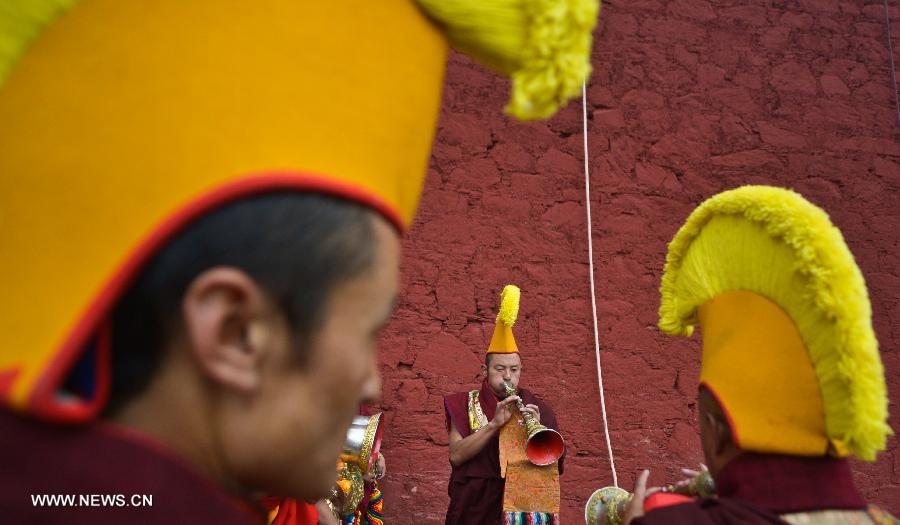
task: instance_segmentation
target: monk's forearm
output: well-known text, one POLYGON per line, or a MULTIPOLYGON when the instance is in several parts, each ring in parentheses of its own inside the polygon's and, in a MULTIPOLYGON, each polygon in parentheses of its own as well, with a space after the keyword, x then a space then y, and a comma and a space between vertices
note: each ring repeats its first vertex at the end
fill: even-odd
POLYGON ((450 443, 449 447, 450 451, 450 461, 453 466, 458 466, 466 462, 471 459, 481 451, 487 444, 496 431, 495 426, 489 423, 479 431, 472 434, 458 441, 450 443))

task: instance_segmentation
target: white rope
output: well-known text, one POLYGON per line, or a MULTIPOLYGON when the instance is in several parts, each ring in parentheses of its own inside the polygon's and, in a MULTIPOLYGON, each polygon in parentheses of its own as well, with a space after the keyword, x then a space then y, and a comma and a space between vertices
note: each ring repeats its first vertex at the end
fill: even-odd
POLYGON ((589 258, 591 300, 593 317, 594 341, 598 382, 600 397, 603 426, 612 474, 613 485, 618 488, 618 483, 608 426, 600 357, 599 334, 594 275, 592 235, 589 164, 588 145, 588 133, 586 99, 586 82, 584 82, 582 88, 583 126, 584 148, 585 197, 587 217, 588 252, 589 258))

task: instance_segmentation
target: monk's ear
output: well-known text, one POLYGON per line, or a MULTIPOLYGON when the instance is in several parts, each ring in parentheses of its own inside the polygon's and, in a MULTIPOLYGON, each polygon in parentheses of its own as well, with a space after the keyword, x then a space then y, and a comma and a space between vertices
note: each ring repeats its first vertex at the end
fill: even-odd
POLYGON ((733 444, 732 441, 731 431, 727 422, 713 414, 707 413, 708 422, 713 431, 714 443, 714 450, 717 455, 723 454, 730 450, 733 444))
POLYGON ((266 316, 263 315, 266 303, 265 295, 253 279, 239 269, 228 267, 216 267, 201 273, 190 284, 182 301, 182 310, 186 334, 192 354, 202 371, 209 379, 223 387, 245 394, 251 394, 259 389, 262 381, 261 366, 265 352, 264 337, 258 337, 260 330, 265 331, 266 316))

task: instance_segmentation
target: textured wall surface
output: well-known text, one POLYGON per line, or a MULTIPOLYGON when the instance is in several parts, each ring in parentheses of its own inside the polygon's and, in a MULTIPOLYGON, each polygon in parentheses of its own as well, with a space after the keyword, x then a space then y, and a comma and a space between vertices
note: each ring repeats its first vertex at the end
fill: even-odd
MULTIPOLYGON (((621 485, 630 488, 639 468, 651 467, 651 484, 677 480, 678 468, 700 462, 695 400, 700 342, 665 337, 656 328, 659 283, 667 243, 694 206, 716 192, 752 182, 790 186, 826 209, 845 236, 867 279, 890 390, 893 428, 900 430, 900 134, 895 118, 883 1, 796 0, 790 1, 620 0, 605 2, 597 30, 588 100, 594 241, 601 347, 611 438, 621 485)), ((402 293, 397 314, 383 337, 384 408, 389 425, 385 445, 390 472, 384 484, 387 522, 399 524, 443 524, 449 463, 441 395, 477 387, 479 367, 491 334, 500 289, 508 282, 522 286, 522 305, 515 331, 525 364, 523 382, 555 407, 569 447, 568 469, 562 479, 564 523, 580 523, 584 501, 595 488, 612 483, 600 415, 589 295, 580 103, 574 102, 548 123, 520 124, 501 116, 507 82, 456 55, 449 66, 445 102, 421 210, 404 244, 402 293)), ((868 499, 900 512, 900 446, 894 437, 876 464, 855 464, 856 480, 868 499)), ((895 53, 900 61, 900 7, 890 2, 895 53)))

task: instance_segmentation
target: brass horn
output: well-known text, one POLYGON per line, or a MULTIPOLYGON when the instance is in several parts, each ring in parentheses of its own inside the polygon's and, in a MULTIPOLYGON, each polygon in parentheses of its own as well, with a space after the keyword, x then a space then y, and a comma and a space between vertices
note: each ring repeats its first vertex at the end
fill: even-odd
POLYGON ((337 483, 327 501, 337 517, 352 514, 364 497, 364 477, 375 470, 380 449, 383 430, 381 413, 370 416, 356 416, 347 432, 347 435, 337 468, 337 483))
MULTIPOLYGON (((526 455, 531 463, 538 466, 544 466, 552 464, 561 457, 565 449, 564 441, 561 435, 555 430, 549 428, 535 421, 531 414, 525 410, 524 404, 519 400, 517 406, 525 421, 526 438, 526 455)), ((517 395, 515 388, 508 382, 504 382, 503 387, 508 397, 517 395)))
MULTIPOLYGON (((592 494, 585 506, 585 524, 590 525, 622 525, 625 514, 633 495, 625 490, 618 487, 608 486, 597 490, 592 494)), ((715 483, 709 472, 704 470, 685 484, 669 485, 646 499, 644 508, 646 512, 653 508, 667 504, 659 499, 673 495, 704 498, 712 496, 715 492, 715 483), (652 498, 658 499, 655 503, 652 498)))
POLYGON ((631 499, 632 495, 623 489, 617 487, 609 486, 597 490, 592 494, 585 506, 585 523, 588 525, 621 525, 623 521, 627 507, 631 499))
POLYGON ((363 475, 369 474, 374 468, 380 452, 381 440, 383 431, 381 413, 370 416, 356 416, 348 430, 346 439, 342 453, 340 457, 341 461, 357 465, 363 475))

